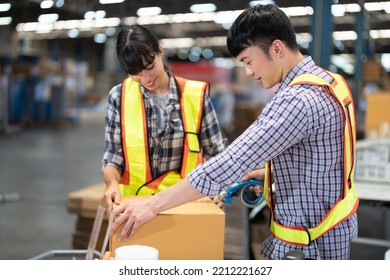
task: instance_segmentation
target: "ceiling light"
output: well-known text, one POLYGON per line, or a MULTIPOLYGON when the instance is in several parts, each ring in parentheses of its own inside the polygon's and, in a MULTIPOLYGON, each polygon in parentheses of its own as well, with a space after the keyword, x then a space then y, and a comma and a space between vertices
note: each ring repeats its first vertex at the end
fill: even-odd
POLYGON ((11 4, 9 3, 2 3, 4 4, 0 4, 0 12, 5 12, 9 10, 10 10, 11 6, 11 4))
POLYGON ((186 37, 187 38, 177 38, 161 39, 161 42, 164 47, 169 48, 173 48, 180 47, 185 48, 192 47, 194 44, 194 40, 195 39, 186 37))
POLYGON ((352 4, 345 4, 344 6, 346 7, 346 11, 352 13, 356 12, 360 12, 361 10, 361 8, 359 4, 354 3, 352 4))
POLYGON ((40 5, 41 9, 48 9, 52 7, 53 7, 54 3, 52 0, 45 0, 41 2, 40 5))
POLYGON ((340 4, 335 4, 337 5, 332 5, 331 8, 332 15, 336 17, 340 17, 344 16, 346 11, 346 7, 344 5, 340 4))
POLYGON ((100 10, 98 11, 87 11, 84 15, 84 19, 87 20, 102 19, 106 16, 106 12, 104 10, 100 10))
POLYGON ((87 11, 84 15, 84 19, 89 20, 91 20, 95 18, 95 12, 93 11, 87 11))
POLYGON ((9 25, 12 21, 12 17, 0 17, 0 25, 9 25))
POLYGON ((116 29, 113 27, 108 27, 105 32, 105 33, 107 36, 111 36, 115 35, 116 29))
POLYGON ((383 8, 386 13, 390 13, 390 2, 388 1, 384 3, 384 8, 383 8))
POLYGON ((113 4, 120 3, 124 2, 124 0, 99 0, 99 3, 102 4, 113 4))
POLYGON ((96 11, 95 15, 95 19, 101 19, 105 17, 106 16, 106 12, 103 10, 99 10, 97 11, 96 11))
POLYGON ((56 7, 60 8, 61 7, 64 5, 64 0, 57 0, 56 5, 56 7))
POLYGON ((140 24, 140 25, 159 24, 164 24, 170 22, 170 18, 172 18, 168 15, 155 15, 157 16, 149 17, 129 17, 125 19, 125 24, 128 25, 132 25, 136 23, 140 24))
POLYGON ((58 14, 54 13, 52 14, 43 14, 38 17, 38 22, 46 22, 44 23, 50 22, 54 22, 58 20, 59 16, 58 14))
POLYGON ((212 50, 207 48, 208 49, 204 49, 202 52, 202 56, 206 59, 211 59, 213 57, 214 53, 212 50))
POLYGON ((34 32, 39 33, 50 33, 53 29, 52 30, 52 25, 50 24, 39 24, 36 31, 34 32))
POLYGON ((204 4, 194 4, 190 6, 190 11, 194 13, 215 12, 217 8, 215 4, 211 3, 206 3, 204 4))
POLYGON ((231 69, 232 69, 236 66, 235 61, 229 58, 217 57, 219 58, 215 58, 213 62, 216 67, 231 69))
POLYGON ((92 30, 94 27, 94 21, 92 20, 81 20, 79 26, 80 30, 92 30))
POLYGON ((188 50, 182 49, 181 48, 177 54, 178 58, 182 60, 184 60, 188 58, 188 50))
POLYGON ((200 54, 195 52, 190 52, 188 56, 188 58, 191 62, 195 62, 199 61, 200 57, 200 54))
POLYGON ((95 35, 94 38, 94 42, 102 44, 102 43, 106 42, 107 38, 107 36, 106 35, 102 33, 99 33, 95 35))
POLYGON ((139 8, 136 13, 139 17, 146 16, 155 16, 161 14, 162 10, 160 7, 155 6, 153 7, 147 7, 139 8))
POLYGON ((65 29, 69 29, 78 28, 80 25, 80 20, 68 20, 66 21, 65 22, 65 29))
POLYGON ((390 2, 388 1, 384 1, 386 2, 376 2, 364 3, 364 8, 368 11, 376 11, 385 10, 385 11, 389 8, 387 8, 390 2))
POLYGON ((69 31, 68 29, 67 35, 71 38, 76 38, 79 34, 79 30, 77 29, 70 29, 69 31))
POLYGON ((390 53, 383 53, 381 56, 381 63, 383 67, 384 67, 386 71, 390 71, 390 53))
POLYGON ((196 13, 177 14, 173 14, 169 17, 171 22, 173 23, 190 22, 196 22, 213 21, 214 17, 215 17, 215 13, 211 12, 209 13, 200 13, 202 14, 196 13))
POLYGON ((380 30, 370 30, 369 33, 370 37, 374 39, 379 39, 390 38, 390 29, 384 29, 380 30))
POLYGON ((237 16, 243 12, 243 10, 233 10, 231 11, 226 11, 203 13, 191 13, 169 14, 159 15, 147 17, 137 17, 133 16, 124 18, 124 24, 127 25, 139 24, 142 25, 163 24, 167 23, 171 24, 175 23, 192 22, 209 22, 216 21, 217 23, 224 24, 224 21, 228 21, 232 22, 237 16))
POLYGON ((330 59, 333 64, 344 71, 345 72, 349 74, 353 74, 354 72, 354 67, 348 57, 343 55, 331 55, 330 59))
POLYGON ((219 12, 214 14, 216 15, 213 15, 213 19, 215 23, 222 24, 229 23, 233 23, 234 21, 239 15, 242 11, 223 11, 219 12))
POLYGON ((312 7, 308 6, 296 6, 298 7, 293 7, 281 8, 287 15, 292 17, 295 16, 300 16, 313 15, 314 11, 312 7))
POLYGON ((333 38, 336 40, 342 41, 351 40, 356 40, 357 38, 357 33, 354 31, 337 31, 333 32, 333 38))
POLYGON ((35 32, 33 31, 37 30, 39 23, 37 22, 30 22, 26 23, 22 23, 18 24, 16 28, 18 32, 19 31, 30 32, 35 32))
POLYGON ((262 0, 258 1, 250 1, 249 4, 250 7, 253 7, 259 4, 262 5, 266 5, 268 4, 275 5, 275 1, 271 0, 262 0))
POLYGON ((382 9, 382 5, 378 2, 374 2, 370 3, 365 3, 364 6, 367 11, 377 11, 382 9))

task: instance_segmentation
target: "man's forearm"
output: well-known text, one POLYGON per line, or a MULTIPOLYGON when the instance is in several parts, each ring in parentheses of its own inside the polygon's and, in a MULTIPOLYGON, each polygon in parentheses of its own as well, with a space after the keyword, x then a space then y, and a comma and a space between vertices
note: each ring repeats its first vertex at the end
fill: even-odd
POLYGON ((160 192, 153 196, 153 203, 156 213, 158 213, 172 208, 191 201, 204 197, 204 195, 198 191, 195 187, 191 185, 187 178, 185 178, 176 184, 160 192))

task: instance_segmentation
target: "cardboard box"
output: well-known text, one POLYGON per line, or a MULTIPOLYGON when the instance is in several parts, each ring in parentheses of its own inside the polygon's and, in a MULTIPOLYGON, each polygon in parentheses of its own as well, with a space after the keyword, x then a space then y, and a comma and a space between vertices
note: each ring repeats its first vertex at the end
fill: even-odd
POLYGON ((371 59, 365 62, 363 66, 363 77, 364 81, 369 82, 382 82, 384 77, 386 73, 384 69, 381 64, 378 61, 371 59))
MULTIPOLYGON (((225 213, 208 198, 203 198, 171 209, 160 213, 152 220, 144 224, 131 239, 126 239, 119 243, 117 239, 122 228, 119 228, 116 234, 110 237, 110 250, 115 258, 115 249, 121 246, 128 245, 146 245, 156 248, 159 252, 159 260, 224 260, 224 254, 225 213)), ((126 201, 130 199, 139 199, 139 197, 124 197, 121 201, 126 201)))
POLYGON ((390 132, 384 131, 383 127, 381 130, 381 125, 386 124, 390 124, 390 92, 379 92, 375 93, 372 93, 367 96, 367 104, 365 126, 365 133, 367 138, 374 130, 378 137, 389 137, 390 135, 386 135, 390 132))

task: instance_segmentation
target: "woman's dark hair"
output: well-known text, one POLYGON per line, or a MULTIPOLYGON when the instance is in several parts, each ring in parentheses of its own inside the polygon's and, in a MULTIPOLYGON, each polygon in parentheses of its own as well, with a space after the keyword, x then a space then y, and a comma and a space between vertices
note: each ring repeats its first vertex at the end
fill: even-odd
POLYGON ((118 59, 120 64, 126 73, 130 75, 135 75, 141 72, 151 64, 152 64, 155 58, 156 54, 160 53, 159 42, 155 35, 148 29, 142 26, 138 25, 134 25, 132 26, 121 29, 118 35, 117 39, 116 50, 118 59))
POLYGON ((274 5, 260 5, 260 4, 244 11, 244 12, 239 15, 229 30, 227 37, 227 46, 230 53, 233 57, 236 57, 245 49, 252 46, 256 46, 263 50, 266 55, 269 56, 269 49, 273 41, 277 39, 282 41, 292 50, 299 50, 294 30, 289 19, 285 13, 274 5))

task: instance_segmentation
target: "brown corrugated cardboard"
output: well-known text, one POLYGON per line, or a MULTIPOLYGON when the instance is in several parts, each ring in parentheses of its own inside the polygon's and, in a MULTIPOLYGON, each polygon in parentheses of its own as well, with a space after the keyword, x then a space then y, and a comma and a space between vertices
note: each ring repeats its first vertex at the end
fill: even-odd
POLYGON ((380 130, 381 124, 390 123, 390 109, 389 111, 390 103, 390 92, 379 92, 375 93, 372 93, 367 96, 367 104, 366 115, 365 132, 367 138, 374 130, 378 137, 382 136, 388 137, 388 135, 380 135, 383 134, 380 130))
MULTIPOLYGON (((121 242, 117 240, 121 228, 119 228, 116 234, 110 237, 110 250, 115 258, 115 249, 121 246, 128 245, 146 245, 156 248, 159 252, 159 260, 220 260, 224 258, 224 243, 225 213, 207 197, 199 200, 182 205, 160 213, 152 220, 144 224, 131 239, 126 239, 121 242)), ((124 197, 121 201, 126 201, 132 199, 139 199, 139 197, 124 197)))

